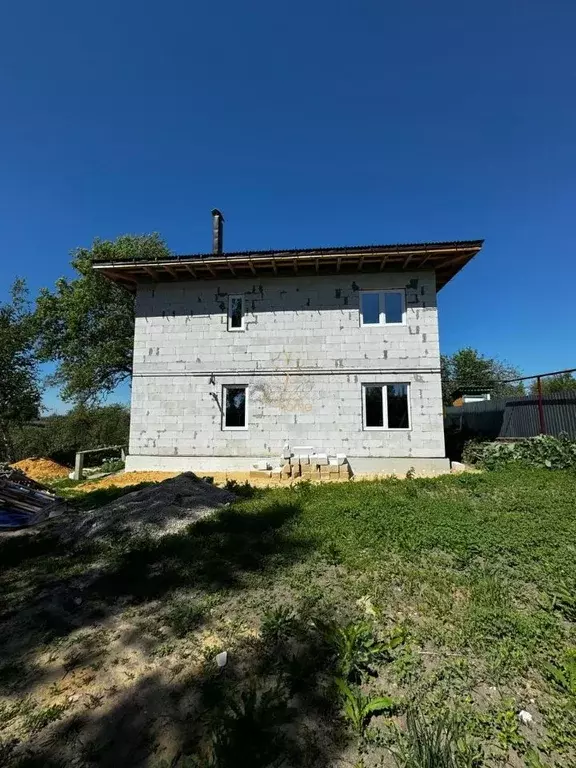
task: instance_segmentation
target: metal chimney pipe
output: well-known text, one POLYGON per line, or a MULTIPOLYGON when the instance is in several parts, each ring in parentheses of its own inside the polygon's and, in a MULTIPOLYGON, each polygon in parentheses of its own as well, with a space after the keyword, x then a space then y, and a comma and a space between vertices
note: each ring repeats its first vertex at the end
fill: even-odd
POLYGON ((211 211, 213 223, 213 253, 220 254, 223 252, 223 228, 224 218, 221 212, 216 208, 211 211))

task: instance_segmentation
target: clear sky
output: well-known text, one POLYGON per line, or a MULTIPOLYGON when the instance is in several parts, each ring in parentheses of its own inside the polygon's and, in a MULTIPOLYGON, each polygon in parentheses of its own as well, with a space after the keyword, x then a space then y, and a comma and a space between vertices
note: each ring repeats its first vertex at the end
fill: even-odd
MULTIPOLYGON (((67 255, 73 247, 124 233, 160 232, 175 253, 210 251, 210 209, 217 205, 226 216, 225 247, 229 250, 486 238, 485 250, 440 293, 441 348, 448 353, 467 345, 505 359, 529 373, 576 366, 575 234, 576 224, 576 2, 572 0, 396 0, 203 2, 131 0, 90 2, 15 0, 3 4, 0 34, 0 300, 16 274, 27 278, 33 292, 69 272, 67 255)), ((48 394, 48 406, 57 405, 54 392, 48 394)))

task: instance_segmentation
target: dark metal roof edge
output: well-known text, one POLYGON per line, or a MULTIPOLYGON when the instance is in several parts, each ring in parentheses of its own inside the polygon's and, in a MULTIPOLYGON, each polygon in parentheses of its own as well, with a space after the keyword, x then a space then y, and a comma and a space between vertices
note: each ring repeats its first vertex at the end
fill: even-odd
POLYGON ((411 243, 371 245, 341 246, 295 249, 275 250, 246 250, 216 254, 212 252, 204 253, 175 255, 169 258, 160 260, 117 260, 102 262, 95 262, 93 266, 98 267, 125 265, 160 264, 194 260, 207 260, 211 259, 222 260, 233 258, 245 258, 253 256, 272 257, 295 256, 313 254, 323 255, 340 254, 353 254, 367 251, 376 254, 385 251, 416 249, 425 251, 429 248, 481 249, 484 243, 484 238, 475 240, 453 241, 438 241, 411 243))

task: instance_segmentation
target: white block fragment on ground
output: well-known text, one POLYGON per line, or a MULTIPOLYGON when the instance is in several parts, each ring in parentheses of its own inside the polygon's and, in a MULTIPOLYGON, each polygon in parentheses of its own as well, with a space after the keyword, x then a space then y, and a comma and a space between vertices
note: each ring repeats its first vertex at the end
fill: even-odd
POLYGON ((466 465, 460 462, 456 461, 452 461, 451 464, 451 470, 454 472, 461 472, 466 471, 467 468, 466 465))
POLYGON ((227 663, 227 651, 223 651, 216 656, 216 662, 219 668, 223 668, 227 663))
POLYGON ((528 725, 532 724, 533 721, 533 717, 531 713, 526 710, 521 710, 518 715, 520 720, 523 724, 528 725))

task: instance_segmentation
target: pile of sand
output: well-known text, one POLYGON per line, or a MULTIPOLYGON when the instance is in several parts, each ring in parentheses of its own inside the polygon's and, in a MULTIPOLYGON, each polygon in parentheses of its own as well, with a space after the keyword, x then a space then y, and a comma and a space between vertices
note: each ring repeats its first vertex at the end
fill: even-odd
POLYGON ((67 478, 71 470, 64 466, 52 460, 43 458, 27 458, 10 465, 21 471, 33 480, 38 481, 44 481, 58 479, 67 478))
POLYGON ((104 539, 113 539, 123 534, 152 536, 156 538, 179 531, 201 518, 228 504, 237 498, 234 494, 204 481, 191 472, 187 472, 162 482, 127 494, 105 506, 83 513, 75 513, 73 518, 60 518, 63 537, 75 540, 80 543, 87 538, 104 539))
POLYGON ((91 480, 81 484, 78 489, 85 492, 102 489, 110 487, 125 487, 146 482, 153 482, 157 483, 176 476, 178 473, 146 471, 138 472, 124 472, 107 476, 97 480, 91 480))

